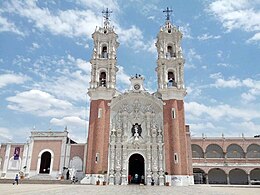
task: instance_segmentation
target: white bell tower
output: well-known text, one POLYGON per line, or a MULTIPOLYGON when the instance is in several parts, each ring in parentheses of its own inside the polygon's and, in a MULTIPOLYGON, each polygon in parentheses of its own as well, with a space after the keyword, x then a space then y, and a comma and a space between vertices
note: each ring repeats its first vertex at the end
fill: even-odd
POLYGON ((99 99, 111 100, 115 92, 116 78, 116 72, 119 70, 116 66, 117 61, 116 58, 116 51, 119 45, 117 41, 118 35, 114 31, 113 27, 110 26, 109 19, 109 14, 112 12, 107 9, 101 13, 103 13, 104 21, 104 27, 97 27, 95 31, 92 35, 94 41, 94 45, 92 58, 90 62, 92 67, 91 70, 91 79, 89 88, 88 93, 92 100, 99 99))
POLYGON ((158 78, 158 92, 162 94, 162 99, 164 100, 173 99, 177 99, 182 100, 186 93, 184 85, 184 66, 185 60, 182 54, 181 44, 182 34, 177 27, 171 24, 170 19, 170 12, 173 12, 168 8, 163 12, 166 12, 166 18, 165 25, 161 27, 160 31, 157 36, 157 40, 156 45, 158 54, 157 67, 156 69, 158 78))
MULTIPOLYGON (((116 51, 119 45, 117 41, 117 35, 114 31, 113 27, 110 26, 109 21, 109 14, 112 12, 107 9, 101 13, 103 13, 104 21, 104 27, 97 27, 95 31, 92 36, 94 41, 94 45, 92 58, 90 62, 91 64, 91 78, 90 85, 88 90, 88 94, 90 97, 90 107, 89 122, 87 148, 86 171, 86 178, 96 178, 95 174, 105 173, 108 169, 108 155, 109 137, 109 133, 110 125, 108 121, 110 121, 110 109, 109 105, 116 92, 115 86, 116 84, 116 72, 119 70, 116 66, 116 51)), ((104 175, 98 175, 101 177, 104 175)), ((87 179, 83 181, 86 182, 87 179)))

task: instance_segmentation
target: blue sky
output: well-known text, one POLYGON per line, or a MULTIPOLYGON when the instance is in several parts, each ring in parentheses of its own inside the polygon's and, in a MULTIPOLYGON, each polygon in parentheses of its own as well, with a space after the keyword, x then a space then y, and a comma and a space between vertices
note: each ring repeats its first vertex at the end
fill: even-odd
POLYGON ((25 142, 31 130, 45 130, 62 131, 67 125, 71 137, 77 141, 82 142, 86 140, 89 111, 89 99, 86 94, 90 79, 90 61, 93 45, 91 35, 94 31, 96 26, 102 26, 102 10, 108 7, 112 10, 111 23, 119 37, 120 44, 117 55, 119 71, 117 77, 117 87, 120 92, 129 89, 129 77, 137 73, 145 76, 145 88, 151 92, 156 91, 157 86, 155 69, 157 56, 154 44, 160 28, 165 22, 165 16, 162 11, 168 6, 174 11, 170 19, 174 25, 179 26, 183 33, 182 47, 186 61, 185 66, 185 83, 188 93, 185 100, 186 123, 190 125, 192 136, 221 136, 222 132, 226 136, 252 136, 260 133, 260 13, 260 1, 238 0, 216 0, 212 1, 190 0, 185 1, 179 0, 164 1, 160 0, 143 1, 139 0, 120 1, 112 0, 62 0, 58 1, 11 0, 9 1, 0 1, 0 142, 12 141, 17 142, 25 142))

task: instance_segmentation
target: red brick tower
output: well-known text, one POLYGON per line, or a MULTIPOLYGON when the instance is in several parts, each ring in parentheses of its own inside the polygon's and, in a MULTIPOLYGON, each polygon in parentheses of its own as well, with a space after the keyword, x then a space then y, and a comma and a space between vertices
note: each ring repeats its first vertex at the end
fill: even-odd
POLYGON ((107 171, 108 163, 109 132, 110 126, 110 109, 108 105, 115 94, 116 74, 118 70, 116 66, 116 51, 119 44, 117 41, 117 35, 114 30, 109 24, 109 17, 110 12, 108 10, 103 11, 104 15, 104 27, 97 27, 95 31, 92 36, 94 42, 94 46, 93 53, 91 61, 91 77, 90 86, 88 90, 88 94, 90 97, 90 113, 88 134, 87 149, 86 171, 86 175, 103 174, 107 171))
POLYGON ((184 65, 185 61, 182 55, 181 44, 182 34, 177 27, 171 24, 169 14, 172 11, 167 8, 166 12, 167 16, 165 24, 160 30, 157 36, 157 40, 156 45, 158 53, 157 68, 156 68, 158 79, 158 91, 162 96, 162 100, 165 102, 163 114, 164 134, 165 160, 165 171, 175 179, 172 183, 174 185, 183 185, 192 183, 191 153, 190 146, 190 135, 187 127, 187 131, 186 132, 184 107, 184 98, 186 94, 186 90, 184 84, 184 65))

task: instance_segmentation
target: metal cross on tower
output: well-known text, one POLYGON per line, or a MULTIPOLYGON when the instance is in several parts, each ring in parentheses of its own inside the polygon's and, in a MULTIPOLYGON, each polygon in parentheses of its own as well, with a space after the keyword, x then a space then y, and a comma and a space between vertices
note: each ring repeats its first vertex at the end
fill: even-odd
POLYGON ((173 12, 173 10, 172 10, 167 7, 166 10, 163 10, 164 13, 166 13, 166 20, 169 21, 170 19, 171 12, 173 12))
POLYGON ((104 19, 105 19, 104 23, 106 27, 109 23, 109 17, 112 12, 111 10, 110 12, 108 8, 105 8, 107 9, 102 11, 104 19))

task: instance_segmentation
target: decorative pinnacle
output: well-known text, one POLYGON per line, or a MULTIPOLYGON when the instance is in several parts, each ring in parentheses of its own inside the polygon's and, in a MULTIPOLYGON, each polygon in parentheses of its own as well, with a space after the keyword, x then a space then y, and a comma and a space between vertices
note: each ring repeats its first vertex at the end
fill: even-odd
POLYGON ((166 13, 166 21, 170 21, 170 16, 173 11, 174 10, 169 9, 169 7, 167 7, 166 10, 163 10, 164 13, 166 13))
POLYGON ((105 26, 108 26, 109 22, 109 18, 111 13, 113 12, 111 11, 107 8, 105 8, 107 9, 102 11, 103 15, 103 16, 105 20, 104 22, 105 26))

